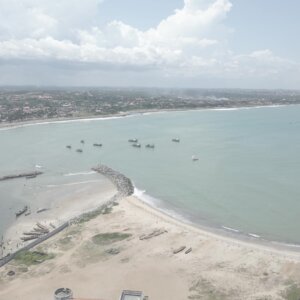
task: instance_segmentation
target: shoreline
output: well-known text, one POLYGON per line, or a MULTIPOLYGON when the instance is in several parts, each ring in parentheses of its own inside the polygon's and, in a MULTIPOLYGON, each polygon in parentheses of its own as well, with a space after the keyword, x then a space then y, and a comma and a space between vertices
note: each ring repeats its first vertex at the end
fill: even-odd
MULTIPOLYGON (((91 216, 96 215, 103 210, 110 208, 114 203, 119 201, 123 198, 127 197, 133 194, 133 186, 130 179, 118 172, 104 165, 100 165, 92 168, 92 170, 102 175, 114 186, 114 190, 100 193, 96 193, 96 199, 100 195, 105 198, 104 202, 95 205, 94 201, 91 203, 94 207, 87 208, 76 216, 76 204, 73 203, 73 212, 69 213, 69 218, 62 211, 60 215, 56 215, 57 211, 50 210, 52 214, 44 216, 43 220, 39 219, 40 216, 35 216, 25 220, 20 220, 9 226, 4 235, 3 241, 1 243, 1 251, 2 257, 0 257, 0 268, 13 259, 16 255, 22 251, 30 249, 50 238, 66 228, 72 223, 80 222, 85 219, 89 219, 91 216), (50 224, 55 224, 55 228, 45 235, 28 242, 19 242, 21 231, 32 229, 35 224, 40 222, 47 223, 46 227, 51 228, 50 224), (53 220, 53 212, 60 221, 53 220), (106 193, 114 194, 109 197, 105 196, 106 193), (5 250, 9 245, 11 250, 5 250)), ((78 206, 77 210, 81 208, 78 206)))
POLYGON ((202 111, 229 111, 247 109, 273 108, 292 106, 300 105, 300 104, 281 104, 275 105, 265 104, 267 105, 253 106, 243 106, 221 107, 208 108, 186 109, 163 109, 143 110, 131 111, 119 113, 100 116, 93 116, 66 118, 40 119, 35 119, 24 121, 17 121, 9 123, 5 122, 0 124, 0 130, 6 130, 31 126, 54 124, 90 121, 102 121, 114 119, 118 119, 128 117, 132 117, 142 115, 157 114, 161 113, 184 112, 189 112, 193 111, 197 112, 202 111))
POLYGON ((156 203, 163 203, 163 200, 157 199, 148 194, 143 197, 143 190, 142 192, 135 186, 135 191, 133 195, 137 199, 154 210, 166 216, 167 217, 198 230, 208 233, 221 238, 227 238, 250 245, 255 245, 264 247, 279 251, 290 251, 293 253, 300 253, 300 244, 281 241, 269 239, 254 233, 246 232, 241 231, 241 230, 224 226, 225 225, 214 224, 208 221, 194 221, 188 214, 184 214, 175 208, 162 205, 162 207, 156 203))

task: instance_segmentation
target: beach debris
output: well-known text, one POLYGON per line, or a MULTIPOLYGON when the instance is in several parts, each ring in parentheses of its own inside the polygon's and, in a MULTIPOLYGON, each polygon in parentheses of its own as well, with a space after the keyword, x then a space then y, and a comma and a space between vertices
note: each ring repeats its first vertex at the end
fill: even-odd
POLYGON ((176 142, 179 143, 180 141, 180 139, 178 138, 174 138, 173 137, 172 142, 176 142))
POLYGON ((162 234, 167 233, 167 230, 163 229, 157 229, 155 230, 149 234, 144 234, 139 237, 140 240, 145 240, 150 239, 154 237, 158 236, 162 234))
POLYGON ((187 254, 191 252, 192 250, 191 246, 190 248, 185 251, 185 254, 187 254))
POLYGON ((11 270, 6 274, 9 276, 14 276, 15 274, 15 272, 11 270))
POLYGON ((186 246, 182 246, 178 248, 173 251, 173 254, 176 254, 181 252, 186 249, 186 246))
POLYGON ((50 226, 54 229, 57 227, 52 223, 50 221, 50 226))
POLYGON ((48 233, 49 231, 49 230, 46 226, 41 224, 41 223, 38 222, 36 223, 39 228, 44 231, 48 233))
POLYGON ((24 208, 15 213, 15 214, 17 218, 26 212, 27 212, 28 208, 28 206, 24 206, 24 208))
POLYGON ((116 248, 113 248, 106 250, 106 253, 113 255, 116 255, 120 253, 120 249, 116 248))

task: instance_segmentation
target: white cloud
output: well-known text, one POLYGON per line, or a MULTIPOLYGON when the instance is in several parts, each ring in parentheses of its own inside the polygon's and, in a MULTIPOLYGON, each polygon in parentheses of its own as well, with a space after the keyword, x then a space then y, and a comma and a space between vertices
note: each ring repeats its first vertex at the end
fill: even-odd
POLYGON ((161 76, 194 77, 204 76, 220 78, 229 78, 271 76, 277 76, 283 71, 299 68, 293 62, 282 59, 274 55, 271 50, 265 50, 255 51, 249 54, 238 55, 231 52, 227 47, 227 39, 230 29, 223 24, 232 7, 230 0, 184 0, 182 8, 175 10, 173 14, 161 21, 157 26, 144 31, 117 20, 111 22, 103 26, 99 26, 97 19, 97 14, 101 0, 62 0, 58 1, 38 0, 0 0, 0 59, 8 61, 13 60, 58 63, 64 62, 85 64, 95 66, 105 66, 144 70, 154 69, 161 72, 161 76))

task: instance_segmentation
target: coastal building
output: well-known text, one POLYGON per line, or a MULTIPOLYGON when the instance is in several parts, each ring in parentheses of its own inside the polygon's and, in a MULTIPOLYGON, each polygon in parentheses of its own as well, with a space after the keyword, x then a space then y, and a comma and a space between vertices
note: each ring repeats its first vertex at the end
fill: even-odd
POLYGON ((148 298, 147 296, 143 296, 143 293, 139 291, 136 291, 124 290, 122 293, 120 300, 148 300, 148 298))

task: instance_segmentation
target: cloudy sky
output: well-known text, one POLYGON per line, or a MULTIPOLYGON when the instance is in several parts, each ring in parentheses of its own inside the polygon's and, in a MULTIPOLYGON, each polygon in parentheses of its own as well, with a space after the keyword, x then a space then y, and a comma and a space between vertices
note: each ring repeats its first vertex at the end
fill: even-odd
POLYGON ((299 0, 108 0, 0 0, 0 85, 134 86, 196 87, 271 88, 300 88, 300 48, 299 37, 300 20, 299 15, 300 5, 299 0))

